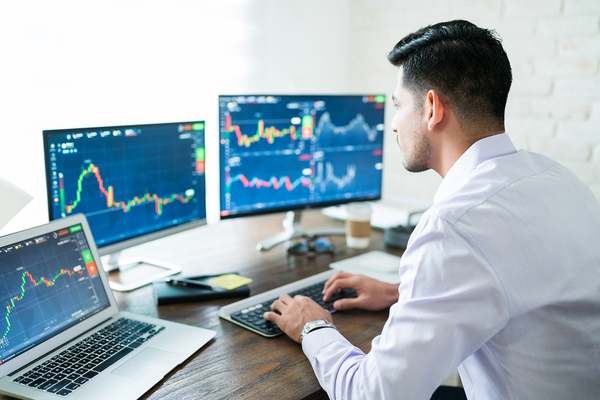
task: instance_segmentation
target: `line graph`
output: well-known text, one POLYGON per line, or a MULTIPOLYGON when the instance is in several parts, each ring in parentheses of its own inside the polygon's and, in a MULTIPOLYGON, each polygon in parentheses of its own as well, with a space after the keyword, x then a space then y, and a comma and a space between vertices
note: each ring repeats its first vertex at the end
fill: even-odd
POLYGON ((327 186, 330 182, 336 185, 338 190, 340 190, 355 180, 356 174, 356 165, 352 164, 348 164, 346 167, 346 174, 340 177, 337 177, 334 172, 334 167, 332 163, 328 162, 325 163, 325 174, 323 171, 323 162, 317 163, 317 174, 314 180, 316 185, 319 185, 321 193, 326 193, 327 189, 327 186))
POLYGON ((66 204, 64 192, 64 176, 59 173, 59 179, 61 207, 67 214, 71 214, 81 201, 82 187, 84 179, 90 175, 94 175, 98 183, 99 189, 106 198, 106 209, 116 208, 120 208, 126 213, 130 211, 132 207, 151 202, 155 202, 155 211, 158 216, 162 215, 164 205, 169 204, 177 200, 184 204, 188 203, 194 197, 194 189, 187 190, 184 194, 173 194, 163 197, 158 196, 157 194, 145 193, 140 197, 136 196, 129 200, 123 201, 114 201, 114 189, 112 185, 105 188, 103 180, 101 176, 99 168, 91 162, 86 169, 85 167, 77 179, 77 188, 75 200, 70 204, 66 204))
POLYGON ((335 134, 345 135, 354 130, 364 131, 366 134, 369 142, 373 142, 376 140, 379 131, 377 126, 372 127, 366 122, 365 117, 361 114, 357 114, 346 126, 337 126, 332 123, 330 112, 325 112, 321 116, 315 129, 315 135, 320 137, 322 133, 327 130, 331 130, 335 134))

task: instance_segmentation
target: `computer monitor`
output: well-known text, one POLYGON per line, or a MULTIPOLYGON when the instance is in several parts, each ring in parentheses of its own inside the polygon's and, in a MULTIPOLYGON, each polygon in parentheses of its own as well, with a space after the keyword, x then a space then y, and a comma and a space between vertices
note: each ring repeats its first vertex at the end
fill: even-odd
POLYGON ((43 131, 49 219, 53 220, 81 212, 86 215, 101 256, 111 254, 109 259, 102 263, 108 271, 121 267, 118 259, 120 250, 206 223, 205 172, 205 121, 182 122, 53 130, 43 131))
POLYGON ((307 231, 301 228, 299 210, 353 202, 380 199, 382 192, 384 113, 385 95, 223 95, 219 97, 220 131, 220 215, 222 219, 266 213, 288 211, 286 231, 258 243, 257 249, 267 250, 280 243, 297 237, 344 233, 344 229, 326 229, 307 231))

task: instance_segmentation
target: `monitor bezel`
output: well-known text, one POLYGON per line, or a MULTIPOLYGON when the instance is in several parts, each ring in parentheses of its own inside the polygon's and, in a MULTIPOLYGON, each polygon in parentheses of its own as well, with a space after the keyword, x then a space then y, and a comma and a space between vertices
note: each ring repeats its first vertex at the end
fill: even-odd
MULTIPOLYGON (((248 211, 227 214, 223 216, 222 212, 228 210, 223 210, 221 206, 221 192, 223 168, 223 160, 221 156, 220 138, 221 132, 222 116, 220 108, 221 98, 226 97, 252 97, 265 97, 269 96, 278 97, 290 97, 299 98, 304 97, 311 98, 318 97, 322 98, 333 97, 353 97, 380 96, 384 96, 384 119, 383 123, 385 127, 385 104, 388 97, 384 94, 361 93, 325 94, 257 94, 252 93, 244 94, 239 93, 237 94, 224 94, 218 96, 219 104, 218 108, 219 118, 218 132, 219 144, 218 152, 219 162, 219 219, 224 220, 233 218, 246 217, 278 213, 290 211, 298 211, 323 208, 357 202, 372 201, 381 200, 383 193, 383 169, 382 167, 379 195, 375 196, 365 196, 354 198, 347 198, 335 200, 318 202, 306 204, 291 205, 261 209, 255 209, 248 211)), ((384 165, 384 157, 385 153, 383 149, 386 138, 382 137, 382 165, 384 165)))
MULTIPOLYGON (((53 214, 52 199, 52 190, 50 166, 49 137, 53 134, 105 129, 107 130, 122 129, 136 127, 170 125, 200 123, 204 123, 204 144, 206 149, 206 121, 202 119, 197 120, 151 123, 86 127, 76 128, 54 129, 43 130, 44 162, 46 182, 46 191, 49 222, 62 219, 63 217, 55 218, 53 214)), ((205 173, 204 195, 205 213, 205 217, 196 219, 177 225, 163 228, 152 232, 144 233, 108 244, 104 245, 96 245, 99 255, 104 256, 111 254, 158 239, 201 226, 207 225, 207 202, 206 171, 205 173)), ((206 151, 205 153, 205 166, 206 164, 206 151)))

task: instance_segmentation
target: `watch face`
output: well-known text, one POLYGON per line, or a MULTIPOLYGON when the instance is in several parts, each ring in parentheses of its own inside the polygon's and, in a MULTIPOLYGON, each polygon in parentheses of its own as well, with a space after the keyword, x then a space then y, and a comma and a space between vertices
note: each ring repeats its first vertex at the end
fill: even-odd
POLYGON ((316 320, 306 323, 301 333, 301 338, 300 336, 301 342, 305 336, 313 330, 317 328, 324 327, 330 327, 335 328, 335 326, 324 319, 319 319, 321 320, 316 320))
POLYGON ((310 329, 314 328, 315 327, 327 324, 327 321, 322 319, 321 320, 317 320, 307 323, 307 327, 310 329))

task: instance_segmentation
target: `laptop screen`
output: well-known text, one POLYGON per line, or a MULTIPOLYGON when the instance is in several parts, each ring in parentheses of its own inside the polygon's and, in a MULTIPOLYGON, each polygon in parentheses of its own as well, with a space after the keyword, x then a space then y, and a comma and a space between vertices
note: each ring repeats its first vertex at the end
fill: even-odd
POLYGON ((110 306, 108 298, 81 224, 77 224, 69 227, 0 247, 0 364, 5 363, 72 326, 110 306))

